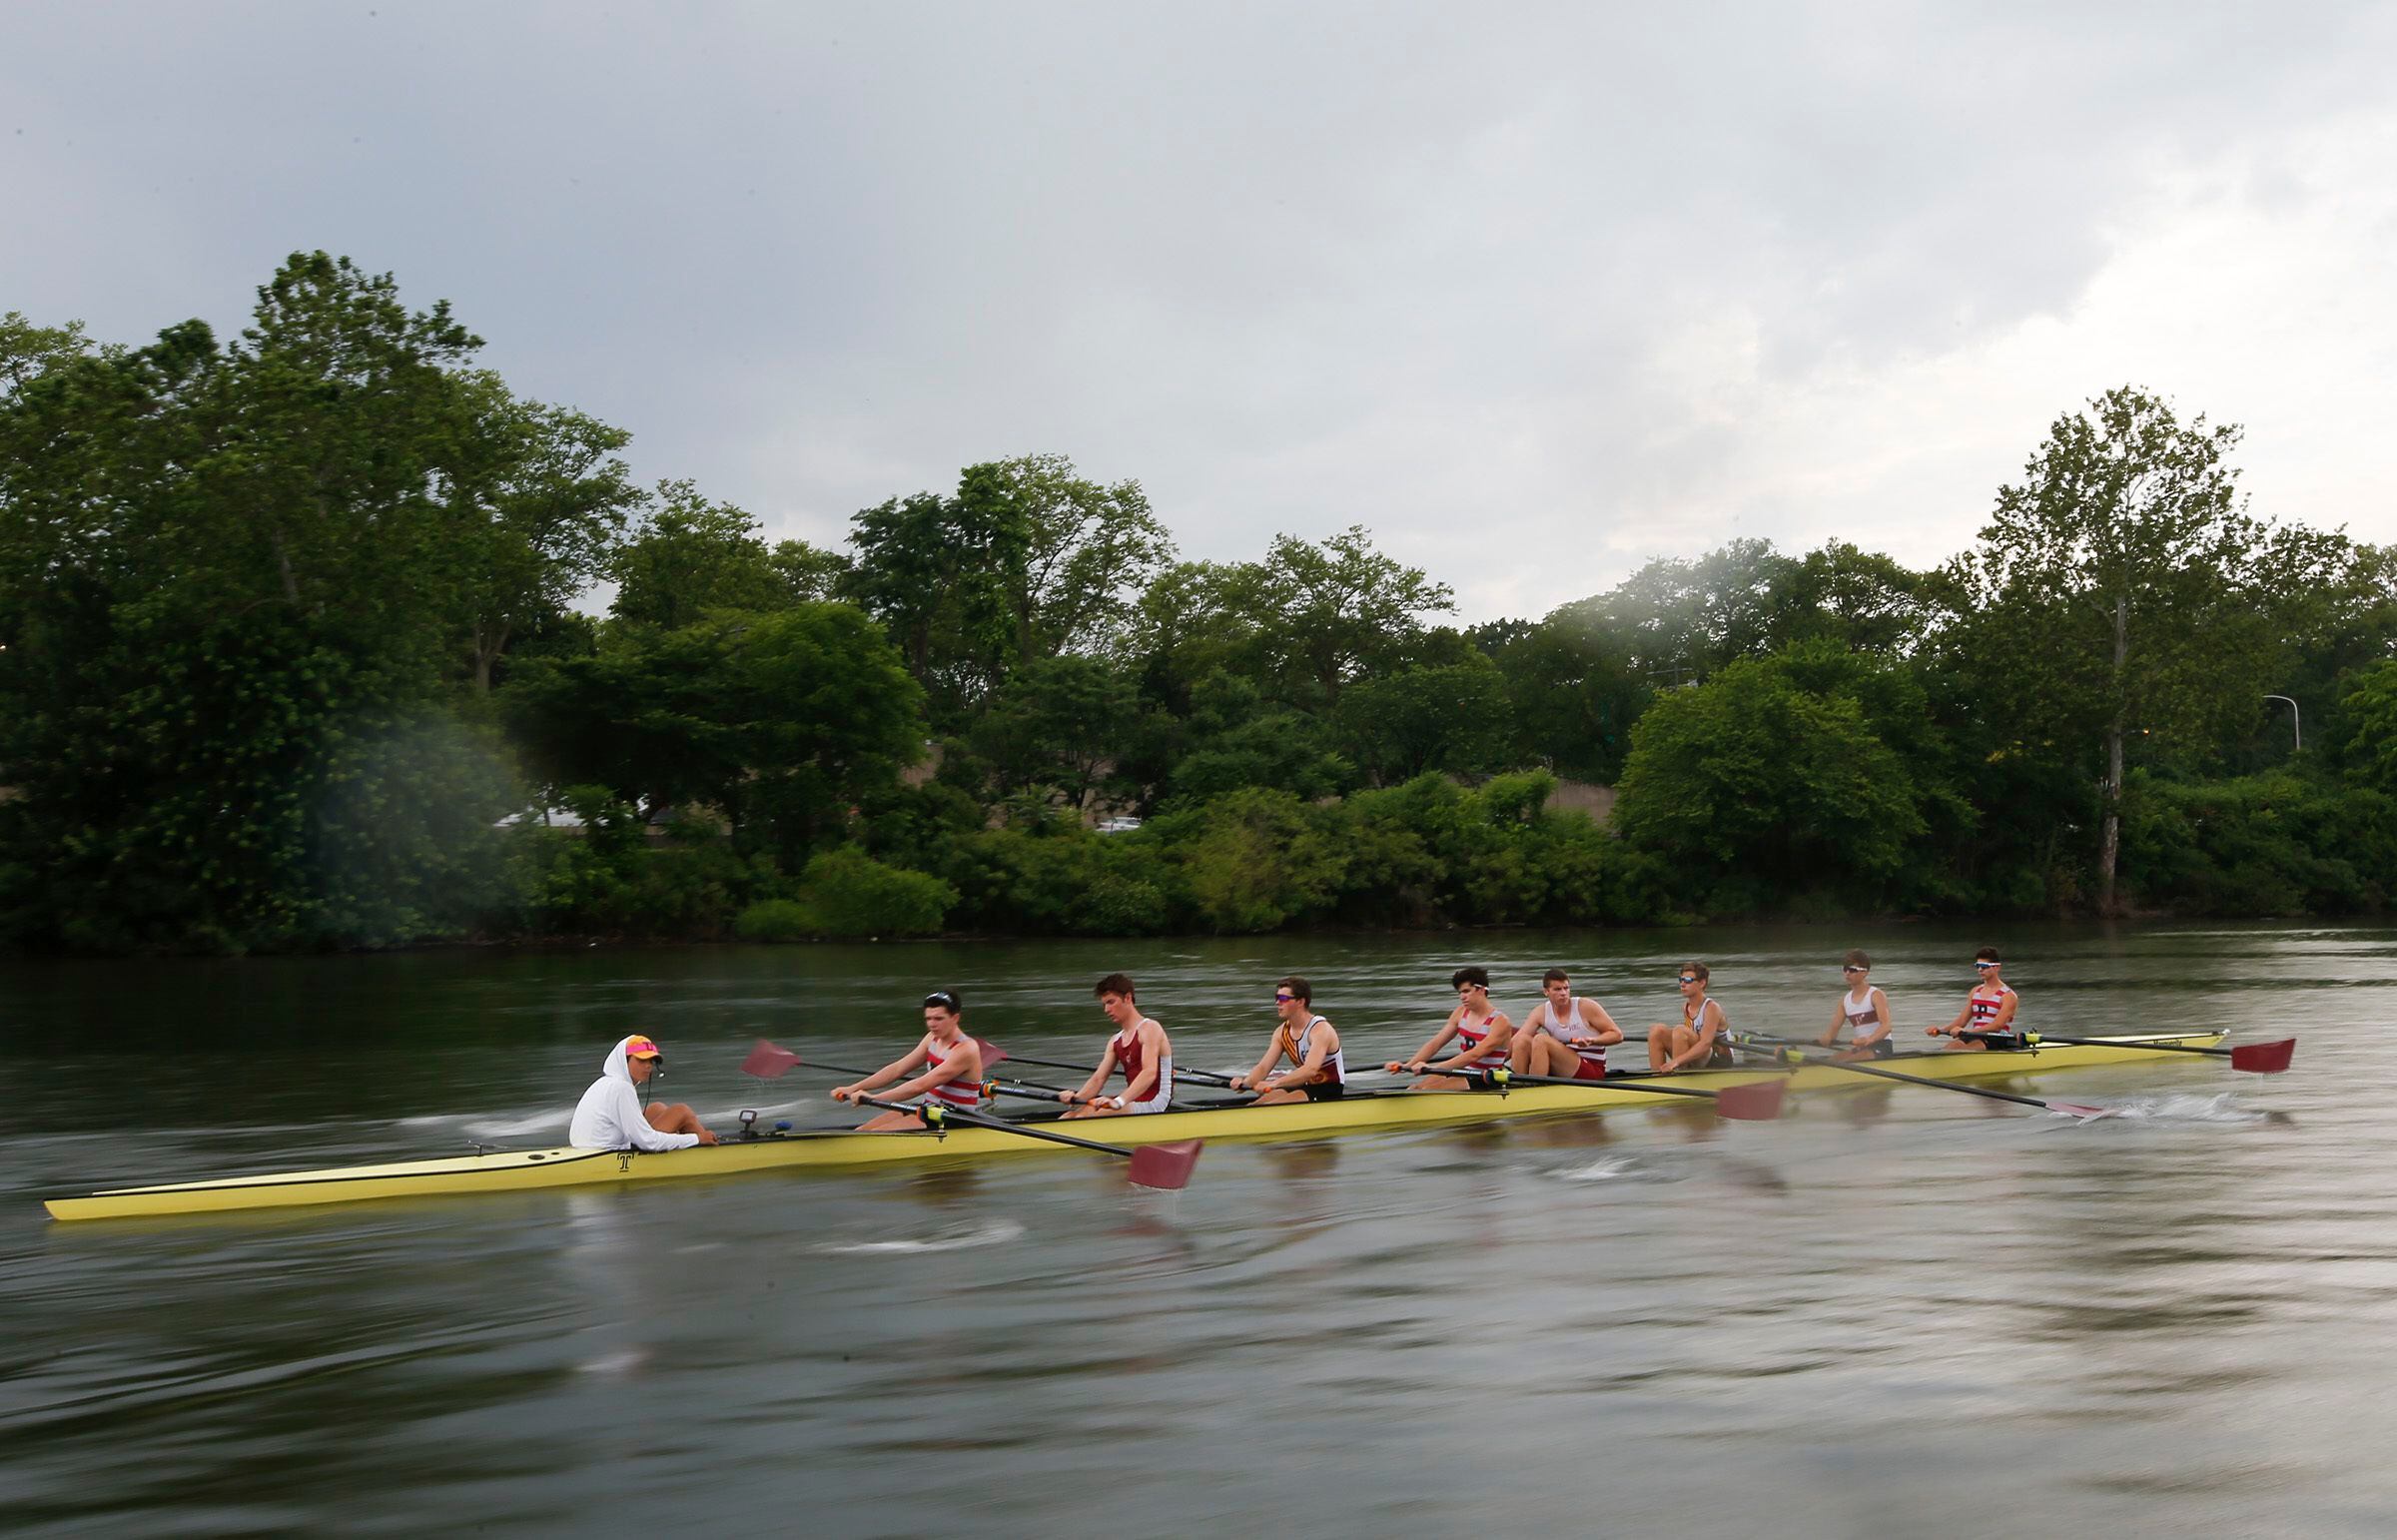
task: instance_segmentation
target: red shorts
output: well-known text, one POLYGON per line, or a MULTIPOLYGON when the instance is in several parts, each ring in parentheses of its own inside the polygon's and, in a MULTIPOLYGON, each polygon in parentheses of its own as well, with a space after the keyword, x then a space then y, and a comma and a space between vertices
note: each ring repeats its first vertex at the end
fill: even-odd
POLYGON ((1600 1081, 1606 1077, 1606 1070, 1599 1064, 1586 1059, 1578 1059, 1578 1067, 1572 1079, 1579 1080, 1600 1081))

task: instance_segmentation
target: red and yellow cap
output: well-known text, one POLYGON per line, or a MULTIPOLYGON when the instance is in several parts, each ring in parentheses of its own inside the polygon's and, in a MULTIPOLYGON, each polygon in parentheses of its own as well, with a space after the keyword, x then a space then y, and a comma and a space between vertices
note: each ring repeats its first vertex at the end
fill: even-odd
POLYGON ((628 1058, 662 1060, 662 1053, 650 1038, 636 1035, 627 1040, 624 1051, 628 1058))

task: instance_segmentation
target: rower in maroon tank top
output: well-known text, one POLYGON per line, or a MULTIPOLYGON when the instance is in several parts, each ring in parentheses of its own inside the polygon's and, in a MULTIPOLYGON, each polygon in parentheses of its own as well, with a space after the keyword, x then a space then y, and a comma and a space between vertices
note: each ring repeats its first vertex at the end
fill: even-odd
POLYGON ((1104 1013, 1117 1027, 1092 1075, 1079 1090, 1059 1092, 1059 1099, 1071 1105, 1065 1119, 1165 1112, 1171 1106, 1174 1078, 1171 1042, 1160 1024, 1140 1012, 1134 981, 1122 973, 1108 975, 1093 989, 1104 1013), (1122 1092, 1112 1095, 1102 1094, 1112 1076, 1120 1070, 1126 1083, 1122 1092))

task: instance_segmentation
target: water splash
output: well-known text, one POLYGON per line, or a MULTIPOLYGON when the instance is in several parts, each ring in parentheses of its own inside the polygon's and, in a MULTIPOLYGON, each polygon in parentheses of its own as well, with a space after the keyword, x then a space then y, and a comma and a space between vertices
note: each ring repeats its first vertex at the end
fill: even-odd
POLYGON ((1680 1180, 1687 1173, 1658 1167, 1651 1162, 1629 1155, 1606 1155, 1580 1166, 1561 1168, 1553 1173, 1559 1179, 1570 1181, 1649 1180, 1680 1180))
POLYGON ((954 1228, 923 1237, 823 1243, 814 1249, 830 1254, 912 1253, 967 1249, 1007 1243, 1023 1236, 1026 1227, 1012 1219, 994 1219, 978 1224, 954 1228))
POLYGON ((2157 1122, 2215 1124, 2243 1124, 2264 1121, 2268 1116, 2265 1112, 2238 1106, 2235 1092, 2225 1092, 2214 1095, 2169 1094, 2131 1099, 2119 1105, 2117 1116, 2123 1119, 2157 1122))

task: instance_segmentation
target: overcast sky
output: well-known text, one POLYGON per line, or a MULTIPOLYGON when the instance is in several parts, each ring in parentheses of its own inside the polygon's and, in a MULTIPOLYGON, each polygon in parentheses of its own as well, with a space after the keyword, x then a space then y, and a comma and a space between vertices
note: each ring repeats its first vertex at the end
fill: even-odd
POLYGON ((683 476, 760 514, 772 534, 836 542, 857 507, 953 481, 961 464, 1036 449, 1062 451, 1099 479, 1138 478, 1190 556, 1250 557, 1278 530, 1314 538, 1353 522, 1457 588, 1464 619, 1541 614, 1638 566, 1752 534, 1799 550, 1837 535, 1924 564, 1961 549, 2055 415, 2127 382, 2249 431, 2239 458, 2256 511, 2396 540, 2397 6, 1173 5, 99 4, 0 0, 0 306, 131 342, 193 315, 232 330, 285 254, 320 247, 397 276, 413 305, 447 297, 518 392, 576 405, 630 430, 641 477, 683 476))

